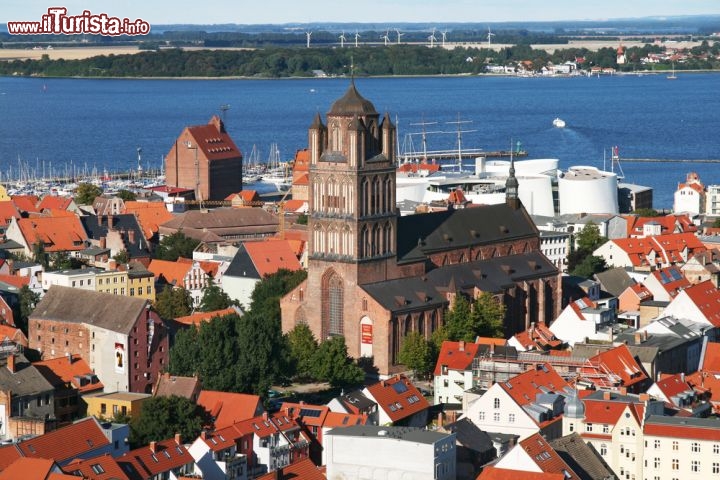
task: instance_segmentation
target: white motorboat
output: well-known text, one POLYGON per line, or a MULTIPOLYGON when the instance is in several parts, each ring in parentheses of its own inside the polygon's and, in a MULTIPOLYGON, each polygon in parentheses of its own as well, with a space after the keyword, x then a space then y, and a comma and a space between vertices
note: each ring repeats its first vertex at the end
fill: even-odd
POLYGON ((565 128, 566 124, 566 122, 558 117, 552 121, 554 127, 559 128, 565 128))

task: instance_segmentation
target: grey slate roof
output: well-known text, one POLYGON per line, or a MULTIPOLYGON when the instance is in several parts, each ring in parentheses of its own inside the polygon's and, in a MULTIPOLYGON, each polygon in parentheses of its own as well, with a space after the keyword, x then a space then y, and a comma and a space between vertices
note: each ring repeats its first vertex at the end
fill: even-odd
POLYGON ((508 256, 444 266, 419 277, 409 277, 370 284, 365 284, 361 287, 385 308, 395 312, 444 306, 447 302, 445 294, 453 283, 460 291, 476 287, 483 291, 494 293, 514 286, 515 282, 549 276, 557 273, 556 267, 539 251, 508 256))
POLYGON ((36 367, 32 366, 30 362, 22 355, 17 355, 15 359, 15 373, 13 373, 6 367, 6 363, 0 366, 0 390, 6 391, 10 390, 14 396, 36 395, 45 392, 54 390, 53 386, 40 372, 36 367))
POLYGON ((147 300, 140 298, 123 296, 55 285, 52 285, 30 316, 31 320, 51 320, 60 322, 83 323, 123 334, 128 334, 136 321, 148 304, 147 300))
POLYGON ((479 429, 469 418, 464 418, 453 423, 443 426, 443 430, 456 434, 456 439, 457 443, 472 451, 485 453, 489 451, 494 451, 494 446, 491 436, 486 432, 479 429))
POLYGON ((630 277, 625 269, 619 267, 617 268, 613 268, 606 271, 595 274, 595 278, 600 282, 602 289, 614 296, 617 297, 629 287, 637 283, 630 277))
POLYGON ((551 446, 560 456, 582 480, 603 480, 616 477, 614 473, 594 448, 590 445, 585 443, 578 433, 574 432, 573 434, 558 438, 549 442, 551 446))
POLYGON ((260 275, 257 271, 243 243, 239 247, 234 257, 223 275, 231 277, 261 279, 260 275))
POLYGON ((148 245, 143 232, 134 214, 115 214, 117 215, 99 216, 101 217, 91 215, 79 217, 89 238, 98 241, 103 237, 107 237, 108 233, 110 227, 121 232, 133 232, 134 242, 130 241, 129 235, 125 235, 124 240, 125 248, 131 258, 144 257, 149 257, 148 245), (111 226, 107 225, 109 221, 113 222, 111 226), (99 217, 103 220, 99 225, 99 217))
POLYGON ((426 258, 428 254, 466 247, 498 243, 517 239, 537 237, 539 232, 524 208, 514 209, 506 203, 476 207, 405 216, 398 219, 397 257, 400 262, 418 261, 426 258))

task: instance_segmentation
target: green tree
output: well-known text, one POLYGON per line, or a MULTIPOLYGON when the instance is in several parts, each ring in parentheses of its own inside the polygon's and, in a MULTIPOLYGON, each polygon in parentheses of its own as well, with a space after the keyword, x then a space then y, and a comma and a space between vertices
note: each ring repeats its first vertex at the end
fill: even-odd
POLYGON ((281 327, 279 303, 274 306, 269 301, 264 310, 253 309, 245 314, 238 323, 238 358, 236 366, 236 386, 240 391, 251 392, 265 397, 270 386, 288 370, 289 354, 286 337, 280 334, 281 327))
POLYGON ((463 340, 469 342, 473 342, 477 336, 497 338, 503 337, 504 331, 505 306, 488 292, 484 292, 471 303, 462 295, 457 295, 452 307, 445 315, 445 327, 448 340, 456 341, 463 340))
POLYGON ((32 254, 32 261, 36 263, 41 264, 46 270, 49 266, 49 257, 45 249, 43 241, 41 239, 37 239, 36 243, 33 243, 32 254))
POLYGON ((128 252, 126 249, 122 249, 124 250, 121 250, 112 257, 118 264, 126 264, 130 261, 130 257, 128 252))
POLYGON ((321 343, 314 357, 314 375, 317 379, 329 382, 332 387, 360 385, 364 380, 365 376, 364 371, 357 365, 353 361, 348 355, 344 337, 340 336, 335 336, 321 343))
POLYGON ((99 196, 103 193, 101 187, 88 183, 80 183, 76 189, 74 198, 75 202, 79 205, 90 205, 94 202, 95 198, 99 196))
POLYGON ((18 295, 19 299, 18 303, 17 310, 13 312, 16 327, 21 329, 26 336, 28 335, 28 319, 34 310, 40 299, 40 295, 29 288, 28 285, 23 285, 20 290, 18 295))
POLYGON ((591 221, 585 225, 581 231, 577 233, 576 238, 577 249, 583 251, 592 252, 607 241, 606 237, 601 236, 599 227, 591 221))
POLYGON ((67 270, 80 268, 82 264, 78 259, 71 257, 67 251, 63 251, 61 252, 55 252, 49 256, 49 263, 52 270, 67 270))
POLYGON ((403 339, 403 343, 399 353, 399 358, 400 362, 413 371, 416 377, 424 377, 431 372, 434 365, 430 343, 418 332, 411 332, 403 339))
POLYGON ((308 325, 304 323, 298 323, 288 334, 288 345, 290 358, 295 371, 295 375, 301 379, 311 379, 314 366, 314 356, 318 348, 318 343, 308 325))
POLYGON ((199 329, 192 327, 180 329, 176 334, 172 345, 169 352, 169 371, 172 375, 183 376, 192 376, 199 373, 199 360, 203 355, 203 346, 199 341, 199 329))
POLYGON ((143 445, 147 445, 151 441, 158 441, 172 438, 178 432, 184 440, 191 440, 197 438, 200 433, 207 413, 194 402, 186 398, 173 395, 169 397, 160 396, 147 399, 144 403, 139 415, 130 421, 130 440, 131 448, 136 448, 143 445))
POLYGON ((195 248, 199 245, 199 241, 186 236, 181 230, 172 234, 162 238, 155 252, 155 258, 162 260, 175 261, 181 257, 188 258, 192 258, 192 254, 195 248))
POLYGON ((157 296, 154 306, 154 308, 161 318, 166 319, 171 319, 192 314, 192 298, 189 292, 183 288, 175 288, 167 284, 157 296))
POLYGON ((663 214, 654 209, 650 208, 640 208, 632 212, 632 213, 641 217, 655 217, 662 216, 663 214))
POLYGON ((712 224, 712 228, 720 228, 720 218, 716 218, 712 224))
POLYGON ((214 283, 212 279, 210 279, 209 284, 203 289, 203 293, 198 310, 204 312, 216 311, 226 309, 235 304, 235 303, 223 289, 214 283))
POLYGON ((125 189, 120 189, 116 194, 115 196, 123 200, 124 201, 134 201, 137 199, 137 195, 133 192, 125 189))
POLYGON ((574 275, 586 278, 590 278, 595 274, 607 270, 608 268, 604 258, 592 255, 586 255, 581 261, 574 266, 574 268, 569 272, 574 275))

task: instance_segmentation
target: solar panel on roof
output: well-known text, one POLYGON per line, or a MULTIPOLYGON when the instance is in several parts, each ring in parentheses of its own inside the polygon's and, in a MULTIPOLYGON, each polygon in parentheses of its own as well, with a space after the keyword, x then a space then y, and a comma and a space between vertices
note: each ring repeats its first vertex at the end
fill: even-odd
POLYGON ((306 409, 304 408, 300 410, 300 415, 306 417, 311 417, 316 418, 320 416, 321 412, 320 410, 310 409, 306 409))
POLYGON ((672 275, 673 280, 677 281, 682 279, 682 276, 678 269, 671 269, 670 271, 671 277, 672 275))
POLYGON ((399 382, 392 384, 393 389, 397 392, 396 393, 400 394, 404 393, 408 391, 408 387, 402 382, 399 382))

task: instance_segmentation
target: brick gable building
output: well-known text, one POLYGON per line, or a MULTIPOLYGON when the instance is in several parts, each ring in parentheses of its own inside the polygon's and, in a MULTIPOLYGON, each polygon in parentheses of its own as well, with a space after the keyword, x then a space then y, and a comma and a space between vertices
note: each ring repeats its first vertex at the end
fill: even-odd
POLYGON ((505 204, 400 217, 396 207, 396 131, 387 112, 381 119, 373 104, 361 96, 352 82, 346 93, 332 105, 324 125, 318 113, 309 129, 309 221, 308 279, 281 300, 283 332, 290 331, 297 323, 306 322, 319 340, 343 334, 350 355, 372 357, 381 374, 387 375, 399 369, 397 357, 405 335, 415 330, 429 337, 442 323, 443 312, 455 294, 476 296, 487 290, 507 305, 506 329, 510 334, 524 330, 533 321, 551 320, 559 311, 560 288, 557 269, 540 252, 538 231, 517 197, 517 183, 512 166, 506 189, 508 200, 505 204))

